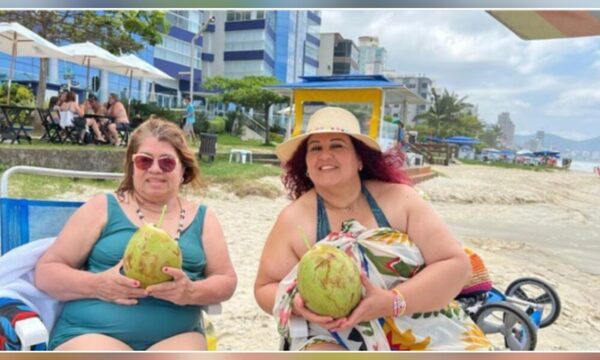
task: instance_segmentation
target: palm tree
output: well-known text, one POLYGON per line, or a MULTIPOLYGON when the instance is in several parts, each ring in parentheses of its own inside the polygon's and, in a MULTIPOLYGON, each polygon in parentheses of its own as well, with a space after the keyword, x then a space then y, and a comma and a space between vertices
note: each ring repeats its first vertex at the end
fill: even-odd
POLYGON ((426 123, 430 128, 435 129, 435 136, 445 137, 449 134, 452 127, 456 126, 460 118, 461 112, 469 105, 463 101, 467 98, 465 97, 460 98, 454 93, 449 93, 445 88, 442 95, 438 94, 433 87, 432 89, 433 103, 429 110, 425 113, 420 114, 415 117, 415 120, 425 120, 426 123))

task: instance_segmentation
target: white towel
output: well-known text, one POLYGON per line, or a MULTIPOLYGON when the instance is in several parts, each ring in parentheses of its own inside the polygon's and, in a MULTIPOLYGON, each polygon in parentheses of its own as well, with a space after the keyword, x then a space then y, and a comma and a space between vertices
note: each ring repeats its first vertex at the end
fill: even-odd
POLYGON ((62 303, 37 288, 34 283, 34 272, 37 261, 53 242, 56 237, 52 237, 34 241, 18 247, 8 252, 0 257, 0 297, 7 297, 21 300, 39 314, 42 321, 49 330, 53 327, 55 321, 62 307, 62 303))

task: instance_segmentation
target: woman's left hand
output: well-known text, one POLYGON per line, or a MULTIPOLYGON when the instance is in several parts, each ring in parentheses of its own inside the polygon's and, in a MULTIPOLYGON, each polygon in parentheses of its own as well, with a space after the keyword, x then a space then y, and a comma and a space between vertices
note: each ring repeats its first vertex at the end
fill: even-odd
POLYGON ((366 291, 364 296, 359 304, 345 320, 335 329, 329 329, 332 331, 341 331, 349 329, 353 327, 357 324, 365 321, 369 321, 380 317, 391 316, 393 312, 394 300, 394 295, 388 290, 382 289, 373 285, 369 280, 364 271, 361 275, 361 281, 366 291))
POLYGON ((171 267, 163 267, 163 273, 173 276, 173 280, 153 285, 146 288, 146 294, 150 296, 171 302, 178 305, 187 305, 193 302, 189 301, 193 288, 193 281, 190 280, 183 270, 171 267))

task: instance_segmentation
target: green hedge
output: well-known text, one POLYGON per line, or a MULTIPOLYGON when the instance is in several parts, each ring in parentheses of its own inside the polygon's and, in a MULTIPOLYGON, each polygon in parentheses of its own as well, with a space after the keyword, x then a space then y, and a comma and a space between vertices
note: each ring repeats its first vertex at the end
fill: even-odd
POLYGON ((209 124, 208 132, 220 134, 225 132, 226 124, 226 120, 222 117, 216 117, 214 118, 208 122, 209 124))

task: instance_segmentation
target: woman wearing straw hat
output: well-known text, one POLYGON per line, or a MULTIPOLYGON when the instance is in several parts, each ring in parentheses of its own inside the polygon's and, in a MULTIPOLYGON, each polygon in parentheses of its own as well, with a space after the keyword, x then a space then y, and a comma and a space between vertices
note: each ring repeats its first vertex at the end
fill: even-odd
POLYGON ((470 263, 461 246, 436 214, 409 184, 409 180, 402 168, 402 155, 398 152, 382 153, 378 144, 368 136, 361 135, 357 118, 349 111, 336 107, 325 107, 316 112, 309 120, 305 133, 288 140, 277 147, 276 152, 285 169, 283 180, 293 201, 279 215, 265 244, 255 285, 255 296, 260 307, 277 318, 280 332, 287 339, 292 350, 405 350, 409 349, 442 350, 489 349, 490 345, 481 331, 452 300, 458 294, 470 275, 470 263), (298 262, 307 249, 304 236, 313 244, 321 240, 340 248, 353 257, 362 270, 363 298, 356 308, 346 317, 336 319, 314 313, 307 309, 295 286, 298 262), (308 322, 307 333, 298 336, 290 332, 290 319, 301 316, 308 322))

